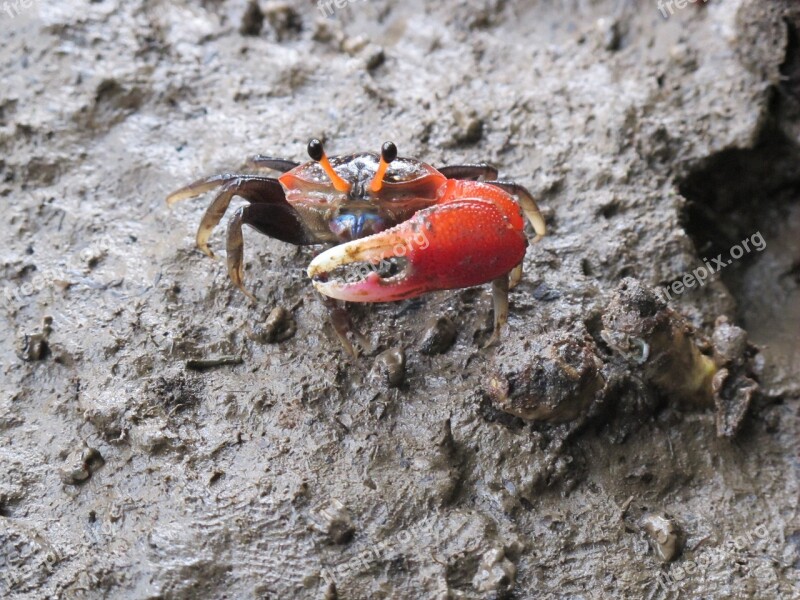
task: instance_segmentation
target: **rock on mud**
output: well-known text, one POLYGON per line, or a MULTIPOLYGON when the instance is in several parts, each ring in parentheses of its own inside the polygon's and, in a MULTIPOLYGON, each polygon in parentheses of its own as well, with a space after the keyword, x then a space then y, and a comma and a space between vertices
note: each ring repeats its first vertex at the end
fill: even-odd
POLYGON ((355 527, 352 522, 349 512, 343 503, 333 498, 328 505, 313 511, 311 516, 314 527, 319 531, 327 535, 330 540, 335 544, 339 545, 349 543, 355 532, 355 527))
POLYGON ((420 347, 420 351, 424 354, 431 355, 441 354, 450 349, 454 342, 456 337, 457 331, 455 323, 449 317, 439 317, 428 322, 423 335, 420 347))
POLYGON ((384 382, 390 387, 399 387, 405 379, 405 355, 402 348, 391 348, 379 354, 375 361, 372 372, 373 377, 384 382))
POLYGON ((495 372, 489 384, 489 393, 496 404, 504 411, 527 420, 537 420, 561 423, 576 419, 587 409, 597 394, 604 388, 605 382, 601 369, 603 364, 597 354, 594 342, 588 334, 558 333, 506 341, 495 357, 495 372))
POLYGON ((94 472, 104 465, 105 461, 99 451, 93 448, 88 447, 84 447, 70 453, 67 458, 64 465, 59 470, 59 474, 62 482, 68 485, 76 485, 89 479, 94 472))
POLYGON ((655 553, 662 562, 667 563, 672 561, 679 555, 681 548, 681 532, 679 527, 675 520, 663 515, 651 513, 647 513, 641 517, 639 523, 640 527, 648 534, 650 541, 655 553))

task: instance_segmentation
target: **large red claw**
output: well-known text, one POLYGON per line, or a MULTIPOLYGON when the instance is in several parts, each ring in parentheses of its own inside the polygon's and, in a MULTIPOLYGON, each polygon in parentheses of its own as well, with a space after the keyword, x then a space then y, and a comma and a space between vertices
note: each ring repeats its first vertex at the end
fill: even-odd
POLYGON ((351 302, 384 302, 412 298, 431 291, 470 287, 491 281, 505 275, 522 261, 528 243, 523 230, 524 224, 520 208, 507 193, 497 187, 482 183, 450 180, 442 189, 439 204, 419 211, 409 220, 388 230, 332 248, 318 255, 309 265, 308 273, 318 291, 327 296, 351 302), (344 277, 333 278, 337 269, 344 269, 344 277))

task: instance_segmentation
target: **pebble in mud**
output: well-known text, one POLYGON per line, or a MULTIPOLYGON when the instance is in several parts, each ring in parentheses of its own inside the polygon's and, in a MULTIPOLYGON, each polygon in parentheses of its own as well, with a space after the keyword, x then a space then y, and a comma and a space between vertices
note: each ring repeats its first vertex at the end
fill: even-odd
POLYGON ((23 361, 30 362, 42 360, 46 358, 50 353, 50 349, 48 339, 52 330, 52 316, 44 317, 40 331, 32 334, 24 334, 18 343, 18 355, 23 361))
POLYGON ((105 461, 99 451, 93 448, 88 447, 84 447, 70 453, 67 458, 64 466, 59 469, 59 474, 63 483, 70 485, 76 485, 85 481, 97 470, 102 467, 105 461))
POLYGON ((749 342, 747 332, 729 321, 728 317, 722 316, 717 318, 712 336, 712 342, 715 363, 720 367, 712 380, 712 389, 716 411, 716 427, 719 436, 732 437, 740 430, 750 406, 753 397, 759 387, 757 381, 763 369, 763 358, 756 347, 749 342))
POLYGON ((276 1, 266 3, 263 11, 263 15, 278 41, 282 41, 297 35, 302 31, 303 27, 302 19, 291 3, 276 1))
POLYGON ((651 513, 647 513, 639 520, 639 526, 649 535, 650 541, 655 553, 662 562, 667 563, 673 561, 681 551, 680 529, 675 521, 665 516, 651 513))
POLYGON ((355 528, 353 524, 348 511, 343 503, 334 498, 326 507, 312 511, 311 516, 314 527, 328 536, 333 543, 338 545, 348 543, 352 538, 355 532, 355 528))
POLYGON ((405 378, 405 355, 402 348, 392 348, 383 352, 377 356, 374 364, 372 374, 374 378, 384 381, 390 387, 399 387, 403 382, 405 378))
POLYGON ((748 354, 750 347, 748 340, 747 332, 743 329, 731 323, 727 317, 719 317, 715 323, 715 327, 712 337, 715 356, 715 360, 719 363, 741 363, 748 354))
POLYGON ((616 51, 620 49, 622 39, 620 22, 615 19, 607 18, 601 18, 596 21, 596 30, 604 49, 610 52, 616 51))
POLYGON ((427 323, 420 346, 420 350, 423 354, 430 355, 441 354, 449 350, 455 340, 457 331, 455 325, 452 320, 447 317, 440 317, 431 320, 427 323))
POLYGON ((472 581, 473 586, 478 592, 506 594, 513 589, 516 575, 516 566, 505 555, 505 551, 501 548, 494 548, 484 553, 479 567, 472 581))
POLYGON ((296 324, 290 312, 285 308, 281 306, 275 306, 271 311, 264 321, 263 325, 250 328, 249 337, 255 341, 262 343, 278 343, 286 340, 294 336, 296 329, 296 324))
POLYGON ((456 122, 457 128, 455 133, 453 134, 452 143, 457 146, 464 145, 470 145, 478 143, 482 139, 484 132, 484 121, 474 114, 468 114, 456 113, 456 122))

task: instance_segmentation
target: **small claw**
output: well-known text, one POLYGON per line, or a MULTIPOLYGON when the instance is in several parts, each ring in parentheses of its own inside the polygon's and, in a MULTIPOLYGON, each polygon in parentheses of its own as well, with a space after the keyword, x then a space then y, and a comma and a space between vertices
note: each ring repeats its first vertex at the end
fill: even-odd
POLYGON ((409 220, 388 230, 329 249, 316 257, 309 266, 308 273, 316 289, 326 296, 353 302, 386 302, 416 297, 426 292, 475 286, 505 275, 521 262, 527 246, 520 215, 507 214, 502 203, 487 198, 461 198, 419 211, 409 220), (347 271, 343 281, 333 279, 331 275, 343 266, 347 271))

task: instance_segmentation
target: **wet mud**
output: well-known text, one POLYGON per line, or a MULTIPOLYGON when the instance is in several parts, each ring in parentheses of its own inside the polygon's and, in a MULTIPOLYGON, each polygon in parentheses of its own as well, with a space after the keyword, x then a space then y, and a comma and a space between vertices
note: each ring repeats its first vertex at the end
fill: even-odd
MULTIPOLYGON (((792 2, 744 0, 693 3, 617 1, 408 0, 404 2, 75 1, 0 4, 0 275, 0 595, 6 598, 795 598, 800 592, 798 413, 800 368, 800 13, 792 2), (258 300, 251 301, 229 282, 224 260, 211 260, 195 249, 194 234, 211 196, 166 207, 166 195, 201 176, 244 169, 246 157, 259 153, 301 161, 311 137, 320 137, 332 155, 375 150, 392 139, 402 154, 440 165, 487 161, 534 193, 548 225, 548 235, 527 250, 522 281, 510 293, 510 321, 500 344, 484 348, 492 332, 492 286, 438 293, 403 302, 352 306, 351 316, 372 347, 356 360, 345 353, 305 272, 320 247, 295 247, 245 230, 245 283, 258 300)), ((225 218, 209 243, 223 254, 225 218)))

